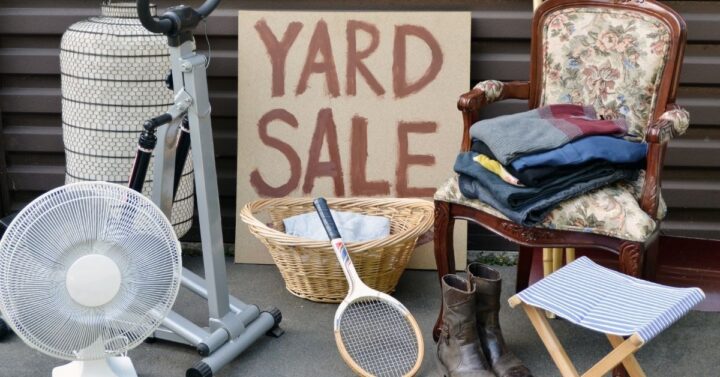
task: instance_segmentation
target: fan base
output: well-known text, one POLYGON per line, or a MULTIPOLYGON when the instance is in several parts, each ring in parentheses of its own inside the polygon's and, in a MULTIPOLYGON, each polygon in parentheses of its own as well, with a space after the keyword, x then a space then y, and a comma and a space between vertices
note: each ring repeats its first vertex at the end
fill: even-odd
POLYGON ((133 365, 129 357, 110 357, 105 359, 88 361, 76 361, 53 369, 52 377, 138 377, 133 365))

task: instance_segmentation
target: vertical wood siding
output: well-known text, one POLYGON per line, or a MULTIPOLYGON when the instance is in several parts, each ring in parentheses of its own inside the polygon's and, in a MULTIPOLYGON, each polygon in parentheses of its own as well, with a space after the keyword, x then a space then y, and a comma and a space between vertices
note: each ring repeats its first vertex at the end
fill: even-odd
MULTIPOLYGON (((61 34, 71 23, 98 14, 101 1, 73 0, 62 1, 39 0, 4 0, 0 8, 0 110, 2 114, 0 133, 0 169, 7 169, 0 173, 9 190, 4 193, 0 184, 0 212, 16 210, 43 192, 64 183, 64 157, 61 137, 59 47, 61 34)), ((339 2, 327 0, 305 0, 249 1, 225 0, 210 20, 207 28, 212 47, 212 64, 209 70, 210 97, 213 107, 213 121, 225 240, 232 243, 234 231, 236 153, 237 15, 238 9, 277 9, 321 9, 432 10, 443 9, 473 10, 472 79, 527 80, 529 71, 531 0, 376 0, 372 1, 354 0, 339 2)), ((669 217, 662 226, 666 234, 720 238, 720 26, 720 1, 666 1, 669 5, 681 12, 687 21, 689 30, 689 43, 682 76, 679 102, 692 113, 692 125, 687 134, 671 143, 666 163, 663 192, 670 208, 669 217)), ((523 110, 526 106, 520 101, 492 105, 487 111, 487 116, 523 110)), ((206 49, 205 36, 197 38, 200 49, 206 49)), ((157 3, 162 8, 176 2, 164 0, 157 3)), ((196 239, 198 233, 192 232, 185 238, 196 239)), ((458 113, 458 127, 462 123, 458 113)))

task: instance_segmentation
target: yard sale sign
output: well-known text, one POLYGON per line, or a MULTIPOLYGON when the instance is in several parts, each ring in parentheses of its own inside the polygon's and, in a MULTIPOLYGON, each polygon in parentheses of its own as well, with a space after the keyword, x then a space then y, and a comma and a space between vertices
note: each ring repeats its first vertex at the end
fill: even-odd
MULTIPOLYGON (((410 197, 431 198, 437 186, 450 176, 462 135, 462 121, 455 104, 459 95, 468 90, 470 81, 470 12, 357 12, 239 11, 238 85, 238 211, 245 203, 263 197, 410 197)), ((238 224, 236 260, 243 262, 271 262, 269 255, 239 220, 238 224)), ((430 245, 420 248, 411 262, 411 267, 434 267, 430 245)), ((465 229, 457 229, 458 238, 465 238, 465 229)), ((457 254, 463 255, 464 245, 457 254)))

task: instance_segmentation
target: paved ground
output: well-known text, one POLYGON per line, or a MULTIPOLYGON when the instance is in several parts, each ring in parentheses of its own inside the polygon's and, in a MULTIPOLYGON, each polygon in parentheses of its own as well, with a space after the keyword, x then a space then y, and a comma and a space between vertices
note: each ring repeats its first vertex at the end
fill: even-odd
MULTIPOLYGON (((264 338, 234 362, 219 373, 219 377, 242 376, 265 377, 331 377, 352 376, 337 353, 332 335, 332 319, 337 305, 314 303, 294 297, 285 290, 280 275, 274 266, 256 266, 234 265, 228 260, 229 284, 231 291, 244 301, 262 306, 275 305, 283 311, 285 335, 278 339, 264 338)), ((720 314, 693 312, 653 341, 638 353, 638 358, 649 376, 705 376, 709 377, 720 376, 720 314)), ((426 333, 426 356, 421 376, 435 376, 434 344, 430 336, 439 303, 438 287, 435 272, 409 271, 404 274, 395 296, 409 307, 426 333)), ((509 345, 527 364, 537 377, 554 376, 559 375, 524 313, 518 310, 511 310, 505 305, 501 314, 502 325, 509 345)), ((141 377, 183 377, 186 369, 199 358, 193 350, 182 346, 160 342, 153 344, 144 344, 130 353, 141 377)), ((35 377, 50 376, 52 368, 63 363, 45 356, 27 347, 15 335, 0 343, 0 377, 35 377)), ((553 324, 570 355, 580 368, 586 368, 610 349, 603 336, 576 328, 558 320, 553 324)), ((206 316, 203 302, 186 292, 182 292, 176 305, 177 310, 198 321, 206 316)), ((510 267, 499 267, 504 278, 504 300, 513 292, 515 269, 510 267)), ((187 266, 196 271, 201 271, 200 258, 191 257, 184 260, 187 266)))

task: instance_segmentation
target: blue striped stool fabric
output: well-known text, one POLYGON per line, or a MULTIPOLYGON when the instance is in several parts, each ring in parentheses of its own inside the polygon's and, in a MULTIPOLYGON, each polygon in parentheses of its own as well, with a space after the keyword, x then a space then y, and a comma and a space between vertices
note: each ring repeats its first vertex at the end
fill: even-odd
POLYGON ((622 336, 629 336, 636 333, 643 341, 647 342, 682 317, 706 297, 700 288, 675 288, 657 284, 634 278, 598 265, 586 257, 582 257, 560 269, 516 295, 526 304, 549 311, 579 326, 604 333, 622 336))

